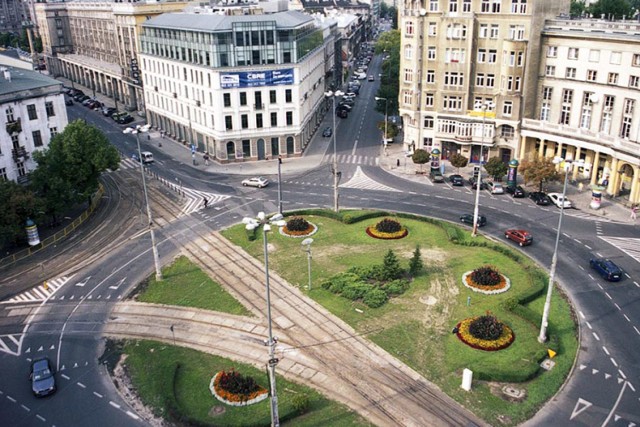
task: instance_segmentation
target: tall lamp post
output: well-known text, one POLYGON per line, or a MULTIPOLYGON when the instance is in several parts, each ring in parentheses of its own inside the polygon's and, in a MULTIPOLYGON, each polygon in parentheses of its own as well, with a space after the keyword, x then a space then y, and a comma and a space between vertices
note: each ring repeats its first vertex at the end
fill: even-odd
POLYGON ((480 165, 478 172, 476 183, 476 191, 474 209, 474 217, 473 222, 472 237, 476 237, 477 233, 479 216, 479 202, 482 180, 482 162, 484 145, 485 133, 486 111, 493 106, 493 103, 486 102, 482 103, 477 103, 473 106, 475 110, 481 110, 483 115, 482 122, 481 136, 480 155, 479 157, 480 161, 480 165))
POLYGON ((387 98, 379 97, 374 97, 376 101, 384 100, 385 102, 385 124, 384 128, 383 145, 386 153, 387 145, 387 140, 388 136, 387 129, 388 131, 387 125, 388 127, 388 100, 387 98))
POLYGON ((156 273, 156 281, 160 281, 163 279, 159 261, 158 253, 156 245, 155 236, 153 225, 152 215, 148 198, 145 173, 144 172, 144 166, 142 160, 140 145, 139 134, 148 132, 150 127, 149 125, 140 126, 139 125, 134 128, 130 127, 126 128, 122 133, 129 134, 135 134, 136 138, 139 162, 140 162, 140 169, 142 177, 143 189, 147 211, 148 223, 148 227, 151 238, 152 246, 152 250, 156 273))
POLYGON ((335 107, 336 97, 340 97, 344 95, 344 92, 338 90, 334 91, 325 92, 325 96, 333 98, 333 110, 332 114, 333 118, 333 133, 332 131, 333 139, 333 166, 334 188, 334 211, 338 212, 339 207, 338 182, 339 178, 339 174, 337 170, 337 164, 336 141, 336 120, 335 118, 336 114, 335 107))
POLYGON ((282 214, 282 200, 281 181, 281 170, 282 160, 281 156, 278 156, 278 212, 281 216, 282 214))
POLYGON ((311 264, 312 256, 311 245, 313 242, 313 238, 305 238, 301 243, 304 249, 307 254, 308 266, 308 288, 310 291, 312 286, 311 273, 311 264))
POLYGON ((244 223, 247 230, 254 230, 262 225, 263 232, 263 246, 265 265, 266 297, 268 328, 268 339, 267 344, 269 348, 269 355, 268 366, 271 394, 271 423, 272 427, 279 427, 279 421, 275 371, 278 360, 275 356, 275 346, 276 342, 273 337, 272 330, 270 295, 270 287, 268 257, 268 249, 267 232, 271 230, 271 225, 282 226, 286 225, 286 221, 282 220, 283 216, 279 213, 269 218, 267 218, 264 212, 259 212, 256 218, 245 217, 242 221, 244 223))
POLYGON ((548 286, 546 298, 543 311, 543 315, 541 323, 540 333, 538 339, 541 344, 547 341, 547 335, 548 321, 552 294, 557 262, 557 254, 558 250, 565 205, 566 201, 566 192, 569 173, 572 169, 572 167, 585 165, 583 161, 579 161, 574 163, 570 160, 565 160, 559 157, 555 157, 553 162, 557 164, 564 164, 563 167, 565 174, 558 224, 554 249, 550 270, 548 286))

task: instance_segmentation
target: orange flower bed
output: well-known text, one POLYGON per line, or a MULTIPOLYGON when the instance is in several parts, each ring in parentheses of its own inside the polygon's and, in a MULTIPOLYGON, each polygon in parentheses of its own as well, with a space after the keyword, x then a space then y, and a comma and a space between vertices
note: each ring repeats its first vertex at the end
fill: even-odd
POLYGON ((468 318, 458 323, 456 336, 465 344, 473 348, 485 351, 497 351, 509 347, 515 339, 515 335, 512 329, 503 323, 503 331, 499 338, 495 340, 485 340, 476 338, 470 334, 469 330, 470 324, 480 316, 476 317, 468 318))
POLYGON ((478 284, 471 279, 471 275, 466 276, 466 281, 469 286, 479 289, 488 291, 495 290, 503 289, 507 284, 506 280, 504 275, 500 274, 500 282, 497 284, 493 286, 487 286, 478 284))
POLYGON ((375 226, 371 226, 366 228, 366 233, 371 237, 379 239, 385 239, 389 240, 396 239, 400 239, 406 237, 408 234, 408 230, 404 226, 400 231, 393 233, 388 233, 380 232, 376 230, 375 226))
POLYGON ((239 404, 250 404, 262 400, 268 394, 268 390, 261 387, 257 390, 249 394, 243 395, 232 393, 222 388, 219 384, 223 373, 222 371, 216 374, 213 380, 213 391, 218 399, 230 404, 237 406, 239 404))
POLYGON ((297 231, 289 230, 285 225, 283 228, 283 233, 292 236, 305 236, 312 232, 314 229, 313 225, 310 224, 307 230, 301 231, 297 231))

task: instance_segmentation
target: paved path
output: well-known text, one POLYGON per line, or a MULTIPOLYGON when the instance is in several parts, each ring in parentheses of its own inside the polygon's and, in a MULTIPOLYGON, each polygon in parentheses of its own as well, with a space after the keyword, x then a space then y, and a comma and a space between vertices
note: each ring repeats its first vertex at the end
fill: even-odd
MULTIPOLYGON (((485 424, 417 373, 356 332, 350 327, 276 274, 271 274, 272 313, 274 336, 278 337, 277 353, 280 360, 276 372, 290 379, 310 385, 331 398, 344 403, 378 426, 465 426, 485 424)), ((226 288, 254 313, 255 318, 229 315, 188 308, 127 302, 117 304, 104 334, 115 337, 150 338, 172 343, 174 339, 170 327, 174 326, 175 340, 177 344, 216 354, 261 367, 266 363, 268 351, 263 341, 267 338, 266 306, 264 294, 264 272, 262 264, 215 232, 186 245, 184 251, 212 277, 226 288)))

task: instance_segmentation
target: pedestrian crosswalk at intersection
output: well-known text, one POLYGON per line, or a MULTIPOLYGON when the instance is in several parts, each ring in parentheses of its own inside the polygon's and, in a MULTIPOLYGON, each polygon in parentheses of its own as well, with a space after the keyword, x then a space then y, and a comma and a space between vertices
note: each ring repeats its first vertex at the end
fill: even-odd
POLYGON ((60 288, 70 280, 72 276, 65 276, 47 280, 35 287, 19 294, 7 300, 0 302, 0 304, 27 303, 44 301, 57 292, 60 288))
POLYGON ((640 239, 636 238, 621 237, 607 236, 599 236, 599 238, 620 250, 640 263, 640 239))

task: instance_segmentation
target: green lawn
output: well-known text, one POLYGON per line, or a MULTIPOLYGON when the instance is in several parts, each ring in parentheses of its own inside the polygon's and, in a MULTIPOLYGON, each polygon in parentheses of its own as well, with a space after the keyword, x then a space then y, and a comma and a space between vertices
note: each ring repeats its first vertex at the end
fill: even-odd
MULTIPOLYGON (((324 216, 304 215, 306 219, 319 227, 312 245, 312 291, 307 290, 307 259, 299 240, 273 232, 269 234, 271 268, 356 329, 438 385, 447 393, 492 424, 514 425, 531 417, 536 410, 558 390, 571 368, 577 349, 576 328, 569 305, 558 293, 554 294, 549 330, 557 341, 556 368, 517 386, 527 390, 527 399, 520 403, 509 402, 492 394, 488 382, 475 381, 471 394, 460 390, 462 368, 474 370, 475 378, 499 380, 532 376, 538 371, 538 363, 548 347, 537 342, 538 326, 541 316, 544 292, 521 309, 533 314, 528 320, 505 308, 515 296, 533 292, 545 285, 545 277, 528 257, 517 255, 517 250, 504 247, 490 248, 496 245, 482 237, 475 238, 473 244, 485 244, 491 247, 469 246, 469 231, 456 231, 450 223, 443 226, 408 218, 397 219, 409 229, 409 236, 399 240, 380 240, 369 237, 365 232, 366 227, 375 225, 381 218, 346 224, 324 216), (320 284, 333 275, 355 265, 381 264, 386 252, 392 248, 405 268, 417 245, 420 245, 426 272, 416 278, 407 293, 376 309, 337 296, 321 288, 320 284), (515 331, 516 340, 509 348, 496 352, 487 352, 473 349, 460 342, 450 330, 463 318, 484 314, 490 311, 515 331), (512 287, 508 292, 497 295, 485 295, 473 292, 462 285, 461 274, 486 264, 494 265, 511 280, 512 287), (448 238, 456 234, 465 244, 455 244, 448 238)), ((258 232, 256 241, 248 241, 243 225, 238 225, 222 232, 226 237, 261 261, 263 256, 262 234, 258 232)))

